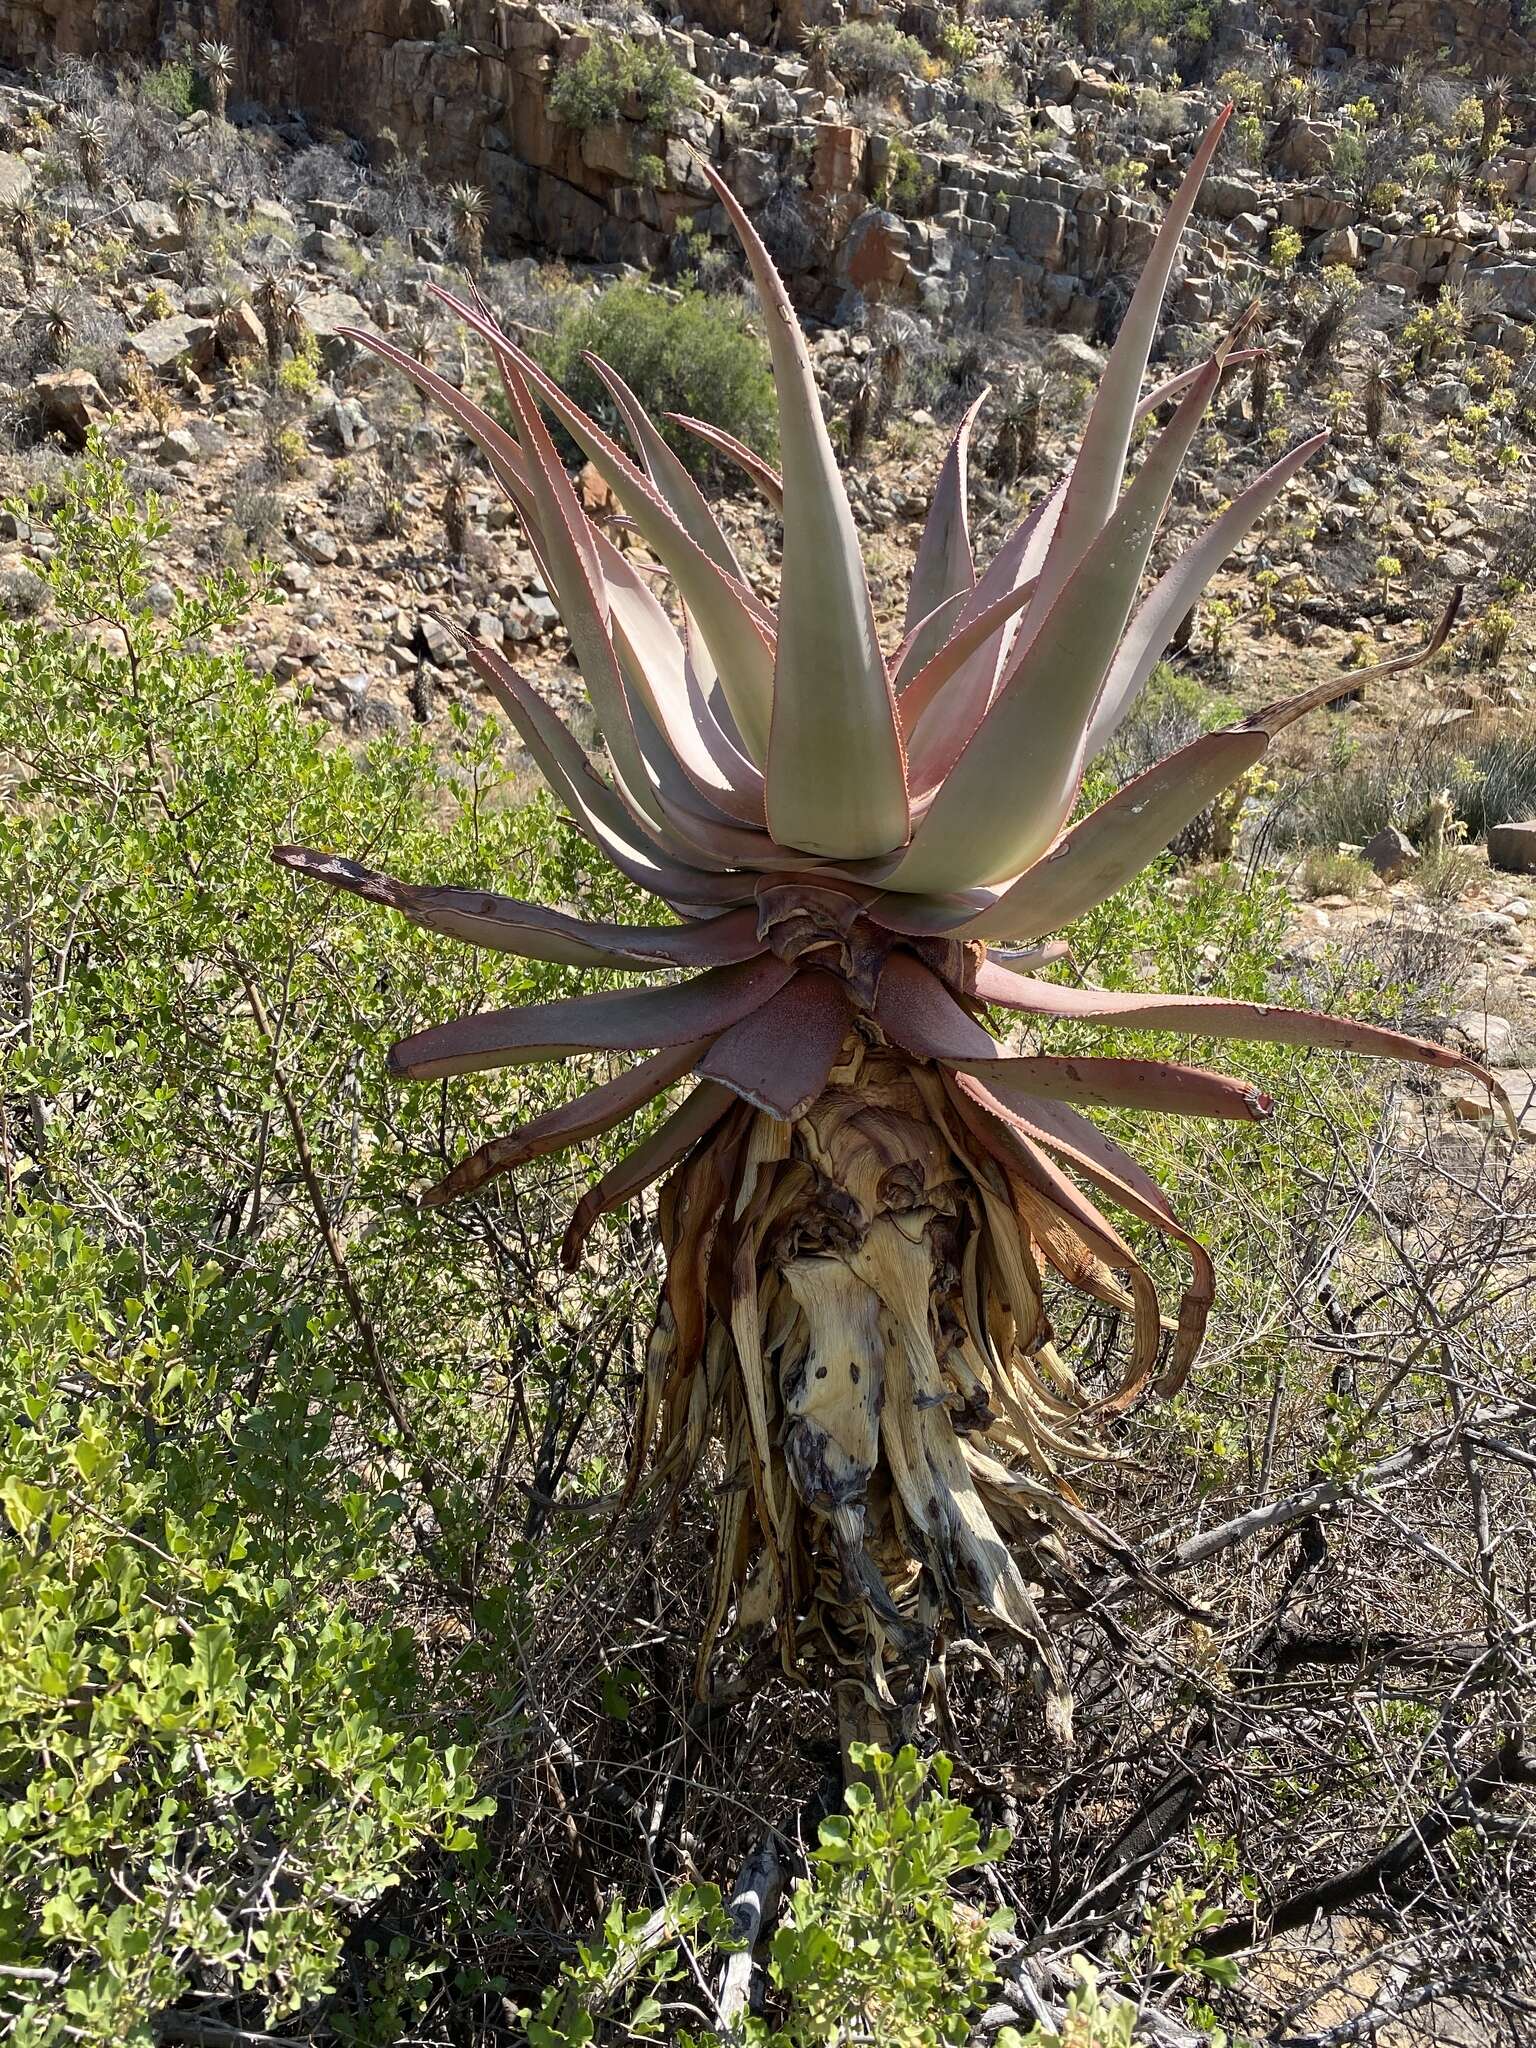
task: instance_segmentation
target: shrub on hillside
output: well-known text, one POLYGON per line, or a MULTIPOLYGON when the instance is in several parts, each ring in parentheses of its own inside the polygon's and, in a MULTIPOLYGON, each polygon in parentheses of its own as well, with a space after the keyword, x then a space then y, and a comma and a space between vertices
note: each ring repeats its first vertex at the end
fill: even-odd
POLYGON ((597 35, 581 54, 561 66, 548 97, 549 112, 564 124, 582 131, 614 121, 631 110, 645 125, 666 130, 694 104, 697 94, 694 81, 659 41, 597 35))
POLYGON ((856 21, 843 24, 833 37, 831 51, 833 69, 840 82, 854 90, 890 89, 901 79, 919 76, 930 61, 926 50, 916 38, 879 21, 856 21))
POLYGON ((541 353, 546 367, 585 409, 612 422, 614 412, 607 391, 582 358, 586 350, 598 355, 622 376, 691 466, 706 471, 711 460, 704 444, 685 432, 665 425, 664 413, 686 413, 724 428, 761 453, 773 452, 777 415, 766 347, 742 301, 687 288, 674 298, 640 284, 624 284, 572 306, 541 353))
MULTIPOLYGON (((166 523, 134 506, 123 470, 93 454, 63 473, 61 508, 28 502, 27 517, 53 525, 47 617, 0 621, 0 1602, 0 2033, 20 2041, 137 2044, 182 1997, 244 2000, 240 2020, 376 1998, 364 1944, 343 1964, 357 1919, 428 1849, 462 1864, 481 1813, 461 1710, 471 1683, 491 1713, 528 1606, 527 1567, 503 1567, 441 1703, 434 1694, 427 1617, 468 1613, 479 1557, 504 1541, 496 1462, 510 1440, 483 1400, 488 1375, 517 1374, 536 1448, 551 1412, 539 1388, 548 1372, 586 1371, 569 1335, 557 1355, 549 1280, 508 1280, 401 1195, 440 1168, 437 1092, 390 1087, 380 1049, 440 1005, 528 994, 528 968, 430 940, 367 906, 318 902, 268 862, 275 839, 365 845, 385 864, 577 900, 587 894, 548 804, 509 808, 494 735, 463 730, 441 769, 423 743, 384 738, 356 757, 246 667, 231 645, 257 587, 225 575, 158 616, 149 603, 166 523)), ((524 1108, 565 1082, 555 1067, 514 1091, 524 1108)), ((399 2017, 374 2019, 342 2038, 394 2040, 399 2017)), ((569 982, 561 970, 534 967, 532 987, 569 982)), ((593 909, 635 915, 605 888, 593 909)), ((558 1529, 542 1547, 541 1571, 563 1551, 558 1529)))

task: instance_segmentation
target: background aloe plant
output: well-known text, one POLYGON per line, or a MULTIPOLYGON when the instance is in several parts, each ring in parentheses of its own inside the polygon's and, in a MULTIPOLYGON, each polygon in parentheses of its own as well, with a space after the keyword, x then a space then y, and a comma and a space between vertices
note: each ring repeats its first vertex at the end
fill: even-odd
POLYGON ((666 1089, 692 1083, 668 1117, 580 1201, 564 1246, 574 1264, 596 1219, 668 1174, 658 1217, 666 1270, 635 1426, 631 1491, 651 1454, 663 1484, 680 1490, 714 1447, 722 1462, 714 1586, 698 1658, 701 1687, 721 1636, 773 1647, 787 1669, 828 1671, 849 1705, 909 1726, 946 1640, 967 1632, 1020 1644, 1051 1725, 1064 1737, 1071 1711, 1047 1597, 1069 1574, 1068 1537, 1137 1567, 1132 1551, 1075 1492, 1066 1469, 1097 1456, 1094 1421, 1186 1376, 1215 1290, 1210 1258, 1137 1162, 1080 1111, 1101 1104, 1252 1122, 1273 1106, 1242 1079, 1166 1062, 1004 1049, 982 1025, 987 1011, 1376 1053, 1448 1068, 1470 1064, 1442 1047, 1322 1014, 1192 996, 1109 993, 1040 978, 1062 951, 1048 936, 1120 888, 1303 713, 1361 685, 1362 671, 1335 677, 1181 749, 1072 823, 1086 767, 1112 739, 1203 585, 1324 439, 1301 442, 1259 478, 1143 593, 1149 557, 1177 472, 1231 357, 1230 344, 1143 398, 1141 385, 1178 242, 1228 116, 1204 137, 1137 286, 1071 471, 977 573, 965 515, 969 412, 944 462, 918 552, 900 644, 885 649, 797 320, 766 251, 726 185, 709 175, 745 247, 767 324, 779 405, 782 476, 705 422, 677 421, 738 461, 784 521, 778 605, 754 592, 706 498, 621 379, 594 360, 640 459, 629 459, 475 303, 439 295, 495 352, 511 430, 389 343, 358 335, 446 408, 484 452, 559 603, 605 745, 592 759, 526 678, 481 644, 466 649, 582 831, 614 866, 677 913, 672 926, 599 925, 509 897, 394 880, 337 855, 279 847, 280 862, 478 946, 589 968, 685 970, 685 979, 461 1018, 402 1040, 390 1057, 397 1074, 424 1080, 602 1050, 643 1055, 620 1078, 476 1150, 423 1199, 442 1203, 535 1156, 604 1132, 666 1089), (1047 1301, 1060 1284, 1127 1312, 1128 1341, 1115 1384, 1092 1388, 1056 1344, 1047 1301), (546 409, 593 463, 655 561, 643 566, 588 520, 556 454, 546 409), (1152 1279, 1094 1194, 1171 1240, 1190 1266, 1176 1317, 1164 1319, 1152 1279), (1174 407, 1128 484, 1124 475, 1138 419, 1174 407), (655 593, 654 565, 671 580, 673 609, 655 593))

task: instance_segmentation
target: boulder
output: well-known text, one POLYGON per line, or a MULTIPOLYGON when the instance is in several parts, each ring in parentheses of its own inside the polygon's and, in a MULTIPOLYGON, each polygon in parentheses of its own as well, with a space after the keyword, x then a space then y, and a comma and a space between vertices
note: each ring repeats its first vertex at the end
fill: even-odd
POLYGON ((179 314, 154 322, 130 337, 127 346, 145 360, 151 368, 163 372, 184 364, 194 368, 203 367, 212 356, 216 330, 212 321, 179 314))
POLYGON ((34 379, 32 387, 45 429, 59 433, 74 449, 84 448, 90 426, 108 413, 108 401, 96 377, 84 369, 74 368, 45 373, 34 379))
POLYGON ((172 211, 161 203, 150 200, 135 200, 126 208, 126 220, 129 230, 140 247, 152 253, 173 253, 184 249, 185 239, 172 211))
POLYGON ((179 428, 166 433, 156 451, 156 461, 167 467, 185 463, 195 463, 200 457, 201 449, 195 436, 185 428, 179 428))
POLYGON ((1509 1065, 1516 1056, 1516 1032, 1510 1020, 1504 1016, 1479 1010, 1470 1009, 1457 1013, 1452 1020, 1453 1027, 1467 1043, 1475 1056, 1486 1064, 1497 1067, 1509 1065))
POLYGON ((1488 854, 1490 866, 1507 872, 1536 873, 1536 819, 1493 826, 1488 832, 1488 854))
POLYGON ((337 289, 308 294, 300 299, 298 310, 305 328, 319 342, 322 356, 329 362, 347 359, 352 347, 339 330, 345 328, 358 328, 369 334, 378 334, 377 326, 368 317, 360 301, 349 293, 337 289))
POLYGON ((1419 863, 1419 853, 1404 833, 1395 826, 1387 825, 1380 829, 1361 849, 1362 857, 1384 881, 1392 884, 1419 863))
POLYGON ((838 251, 835 270, 839 281, 866 295, 880 296, 905 281, 910 271, 911 241, 908 225, 896 214, 874 207, 866 209, 854 222, 838 251))

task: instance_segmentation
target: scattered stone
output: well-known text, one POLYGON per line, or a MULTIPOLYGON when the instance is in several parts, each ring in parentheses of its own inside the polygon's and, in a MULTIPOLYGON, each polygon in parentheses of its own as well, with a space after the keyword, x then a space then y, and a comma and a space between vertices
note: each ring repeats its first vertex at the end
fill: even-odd
POLYGON ((75 368, 46 373, 35 378, 31 387, 46 429, 60 434, 73 449, 84 448, 90 427, 109 411, 108 401, 96 377, 85 369, 75 368))
POLYGON ((140 247, 150 252, 169 254, 181 251, 185 246, 185 238, 171 209, 156 201, 141 199, 130 203, 126 210, 127 225, 140 247))
POLYGON ((1488 832, 1488 858, 1491 866, 1504 871, 1519 873, 1536 873, 1536 819, 1493 826, 1488 832))
POLYGON ((1361 856, 1385 882, 1390 884, 1399 880, 1419 863, 1419 853, 1404 833, 1394 825, 1381 828, 1361 849, 1361 856))
POLYGON ((1509 1019, 1489 1012, 1469 1009, 1457 1013, 1452 1020, 1453 1027, 1466 1041, 1476 1056, 1487 1064, 1497 1067, 1509 1064, 1516 1055, 1516 1032, 1509 1019))
POLYGON ((166 466, 197 462, 202 454, 198 438, 185 427, 172 430, 165 435, 156 451, 156 462, 166 466))
POLYGON ((184 365, 200 369, 211 359, 215 340, 215 329, 213 321, 177 314, 154 322, 129 337, 127 346, 145 360, 153 370, 163 372, 184 365))

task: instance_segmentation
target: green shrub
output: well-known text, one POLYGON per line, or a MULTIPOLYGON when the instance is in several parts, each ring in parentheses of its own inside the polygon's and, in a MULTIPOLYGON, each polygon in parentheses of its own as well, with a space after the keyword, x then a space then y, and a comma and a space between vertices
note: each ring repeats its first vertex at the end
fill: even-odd
POLYGON ((545 366, 593 416, 614 417, 606 390, 581 357, 592 351, 619 372, 688 462, 702 470, 709 466, 708 450, 695 437, 667 426, 661 415, 669 411, 695 415, 727 430, 761 453, 773 452, 777 415, 766 347, 741 300, 688 288, 675 298, 641 284, 621 284, 570 308, 541 352, 545 366))
POLYGON ((853 21, 838 28, 831 42, 832 67, 839 80, 854 90, 879 90, 892 88, 900 79, 920 76, 930 59, 919 40, 879 21, 853 21))
POLYGON ((633 100, 638 118, 647 125, 665 130, 696 103, 697 91, 694 81, 659 41, 598 35, 579 56, 561 66, 548 97, 548 109, 559 122, 582 131, 618 120, 633 100))
POLYGON ((1343 853, 1325 848, 1314 848, 1307 851, 1302 864, 1301 885, 1303 893, 1310 898, 1335 895, 1357 897, 1366 893, 1373 881, 1373 870, 1359 855, 1343 853))
MULTIPOLYGON (((491 1117, 563 1099, 564 1073, 457 1096, 444 1131, 436 1091, 390 1087, 381 1054, 391 1036, 461 1008, 570 986, 570 975, 442 945, 370 907, 301 890, 265 857, 276 840, 368 847, 382 865, 526 890, 633 918, 632 893, 592 887, 548 803, 509 807, 495 738, 462 722, 441 769, 423 742, 384 737, 356 756, 244 667, 231 639, 258 588, 225 575, 159 618, 148 603, 166 527, 96 450, 64 472, 43 618, 0 621, 0 1186, 0 1784, 0 2030, 16 2041, 148 2045, 156 2016, 187 1992, 245 1990, 248 2010, 282 2016, 368 1974, 339 1962, 359 1910, 401 1880, 425 1848, 466 1853, 482 1806, 471 1778, 467 1687, 493 1717, 530 1596, 510 1564, 440 1702, 419 1621, 498 1536, 495 1476, 506 1432, 484 1399, 484 1375, 519 1375, 536 1431, 558 1377, 581 1366, 532 1272, 509 1289, 490 1260, 403 1200, 491 1117)), ((563 1554, 558 1530, 541 1547, 541 1572, 563 1554)))
MULTIPOLYGON (((807 1876, 796 1882, 770 1948, 769 1977, 788 2008, 782 2028, 748 2017, 739 2038, 751 2048, 824 2048, 824 2044, 878 2039, 899 2048, 937 2048, 969 2039, 970 2022, 997 1987, 987 1937, 1013 1924, 1006 1910, 984 1918, 956 1897, 951 1883, 1004 1854, 1010 1837, 998 1829, 984 1842, 971 1810, 948 1795, 952 1766, 944 1756, 922 1761, 909 1746, 894 1757, 875 1747, 855 1743, 850 1757, 864 1779, 844 1792, 845 1813, 823 1819, 807 1876)), ((694 2010, 678 1944, 729 1948, 728 1927, 713 1887, 683 1886, 653 1915, 611 1908, 599 1938, 581 1949, 527 2023, 530 2048, 584 2048, 602 2019, 618 2025, 624 2036, 656 2036, 705 2048, 721 2048, 719 2035, 679 2032, 667 2015, 694 2010)), ((1004 2028, 1000 2048, 1018 2048, 1017 2031, 1004 2028)))
POLYGON ((177 60, 146 72, 140 82, 139 93, 145 102, 163 112, 183 118, 189 116, 198 105, 198 82, 196 73, 188 62, 177 60))

